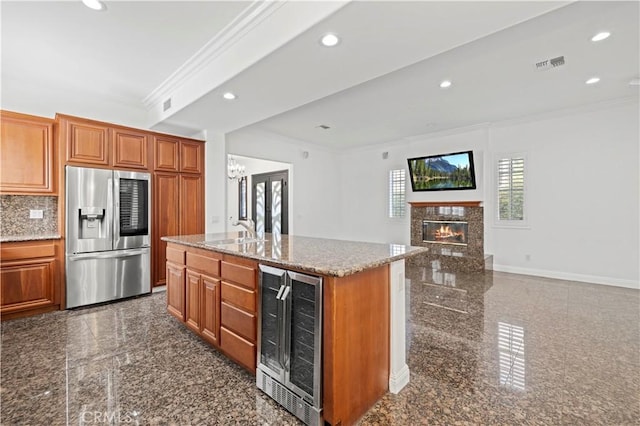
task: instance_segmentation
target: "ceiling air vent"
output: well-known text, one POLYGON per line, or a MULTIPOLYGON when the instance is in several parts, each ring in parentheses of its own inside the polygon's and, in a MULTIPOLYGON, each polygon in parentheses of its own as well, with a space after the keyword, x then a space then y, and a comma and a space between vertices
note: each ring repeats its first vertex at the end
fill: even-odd
POLYGON ((560 56, 554 58, 548 59, 541 61, 535 63, 535 67, 536 71, 544 71, 559 67, 565 65, 565 60, 564 56, 560 56))
POLYGON ((163 112, 166 111, 171 108, 171 98, 168 98, 168 99, 164 101, 163 106, 163 112))

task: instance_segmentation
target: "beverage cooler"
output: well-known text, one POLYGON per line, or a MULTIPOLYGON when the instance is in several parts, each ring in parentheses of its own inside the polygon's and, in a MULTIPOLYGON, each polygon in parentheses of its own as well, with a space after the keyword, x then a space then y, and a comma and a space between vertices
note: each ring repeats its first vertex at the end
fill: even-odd
POLYGON ((260 264, 260 277, 258 319, 258 363, 256 380, 258 387, 307 425, 320 425, 322 421, 321 365, 322 361, 322 278, 276 268, 260 264))

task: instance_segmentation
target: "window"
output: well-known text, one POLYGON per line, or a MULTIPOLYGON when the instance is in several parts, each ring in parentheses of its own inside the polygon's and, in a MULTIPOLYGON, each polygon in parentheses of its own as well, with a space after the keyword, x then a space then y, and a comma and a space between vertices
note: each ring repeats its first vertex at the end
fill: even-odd
POLYGON ((405 169, 397 169, 389 171, 389 208, 388 212, 390 218, 404 217, 406 212, 405 191, 406 178, 405 177, 405 169))
POLYGON ((497 162, 497 172, 498 174, 497 185, 498 221, 509 222, 521 225, 525 223, 526 216, 525 211, 525 158, 522 154, 512 156, 499 158, 497 162))

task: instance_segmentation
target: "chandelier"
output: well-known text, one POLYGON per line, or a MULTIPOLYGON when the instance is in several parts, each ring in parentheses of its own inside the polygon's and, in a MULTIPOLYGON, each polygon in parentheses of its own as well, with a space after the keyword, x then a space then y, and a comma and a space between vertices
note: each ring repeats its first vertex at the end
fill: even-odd
POLYGON ((227 177, 232 180, 239 179, 243 177, 245 173, 245 166, 240 164, 231 156, 228 157, 227 172, 227 177))

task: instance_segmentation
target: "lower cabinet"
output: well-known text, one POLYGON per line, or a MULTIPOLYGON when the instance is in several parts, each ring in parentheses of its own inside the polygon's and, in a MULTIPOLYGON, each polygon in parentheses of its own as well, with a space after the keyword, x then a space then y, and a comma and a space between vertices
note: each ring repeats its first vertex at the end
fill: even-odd
POLYGON ((257 325, 256 304, 257 262, 249 260, 221 254, 216 252, 169 243, 166 250, 167 302, 167 311, 184 323, 192 331, 227 355, 227 356, 254 373, 256 366, 256 329, 257 325))
POLYGON ((219 345, 220 313, 220 280, 203 275, 194 270, 187 269, 186 278, 186 294, 187 298, 185 322, 186 326, 209 342, 214 345, 219 345))
POLYGON ((34 241, 32 242, 6 243, 2 244, 1 252, 0 283, 0 315, 5 319, 56 310, 60 308, 60 295, 56 253, 56 243, 52 241, 34 241))
POLYGON ((219 280, 204 276, 202 276, 202 298, 201 302, 202 306, 202 312, 200 333, 203 339, 214 345, 219 345, 220 339, 220 284, 219 280))
POLYGON ((184 265, 179 265, 168 262, 166 264, 166 275, 167 311, 181 321, 185 321, 185 269, 184 265))

